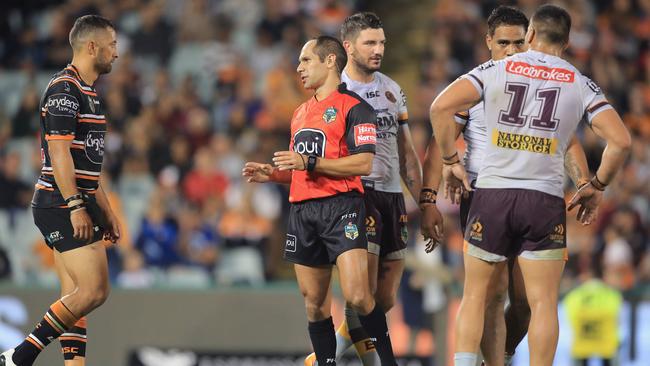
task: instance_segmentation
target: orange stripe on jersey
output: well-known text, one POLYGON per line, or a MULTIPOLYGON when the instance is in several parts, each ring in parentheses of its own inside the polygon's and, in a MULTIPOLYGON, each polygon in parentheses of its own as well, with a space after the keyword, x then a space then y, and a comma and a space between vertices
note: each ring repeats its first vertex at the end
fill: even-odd
POLYGON ((81 342, 85 343, 88 341, 85 339, 80 337, 70 336, 61 336, 57 339, 62 340, 78 341, 81 342))
POLYGON ((47 88, 51 87, 56 84, 63 81, 69 81, 73 83, 77 86, 78 86, 79 91, 83 93, 84 94, 92 96, 97 96, 97 94, 89 91, 83 90, 81 84, 75 79, 71 77, 63 76, 54 80, 47 88))
POLYGON ((80 118, 79 117, 78 122, 84 123, 88 123, 105 124, 107 120, 103 119, 96 119, 84 118, 80 118))
POLYGON ((98 176, 94 176, 79 174, 75 174, 75 177, 78 178, 90 180, 95 180, 95 181, 99 180, 99 178, 98 176))
POLYGON ((26 340, 32 344, 40 350, 43 350, 43 347, 42 347, 36 342, 29 337, 27 337, 26 340))
POLYGON ((73 144, 69 147, 72 149, 79 149, 83 150, 85 149, 85 145, 81 145, 73 144))
POLYGON ((72 134, 68 135, 51 135, 47 134, 46 133, 45 138, 47 141, 54 140, 73 140, 75 136, 75 135, 72 134))
POLYGON ((36 184, 35 186, 37 189, 49 191, 54 191, 54 189, 49 187, 44 186, 40 184, 36 184))

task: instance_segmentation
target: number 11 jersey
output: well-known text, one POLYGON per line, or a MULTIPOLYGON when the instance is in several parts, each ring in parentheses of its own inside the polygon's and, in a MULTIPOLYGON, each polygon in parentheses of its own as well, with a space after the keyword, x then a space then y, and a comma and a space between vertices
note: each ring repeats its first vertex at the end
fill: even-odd
POLYGON ((464 76, 476 87, 484 103, 488 142, 486 146, 486 152, 476 185, 479 188, 510 188, 533 189, 563 198, 564 160, 566 150, 579 122, 584 118, 590 124, 595 115, 611 107, 598 86, 569 63, 561 58, 532 50, 497 61, 490 61, 479 66, 464 76))

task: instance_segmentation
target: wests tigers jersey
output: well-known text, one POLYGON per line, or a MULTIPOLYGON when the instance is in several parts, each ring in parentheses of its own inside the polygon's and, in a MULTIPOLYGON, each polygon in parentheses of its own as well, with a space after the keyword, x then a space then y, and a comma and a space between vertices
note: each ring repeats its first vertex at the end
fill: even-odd
MULTIPOLYGON (((301 105, 295 110, 291 123, 291 133, 290 150, 307 155, 312 155, 327 159, 335 159, 363 152, 375 153, 376 135, 376 116, 371 106, 356 94, 346 89, 346 84, 342 83, 339 87, 323 100, 319 101, 314 97, 301 105)), ((320 173, 295 170, 292 173, 289 202, 298 202, 310 199, 327 197, 346 192, 357 191, 362 193, 363 189, 360 176, 340 177, 332 177, 320 173)))
POLYGON ((104 139, 106 131, 106 122, 104 114, 104 109, 95 89, 83 82, 74 65, 70 65, 55 75, 50 81, 40 101, 41 131, 41 147, 42 167, 41 174, 36 184, 36 188, 31 207, 46 208, 65 206, 65 201, 55 182, 54 173, 49 153, 49 142, 56 140, 67 140, 72 141, 70 151, 74 164, 76 183, 78 190, 89 194, 94 194, 98 188, 104 153, 104 139))

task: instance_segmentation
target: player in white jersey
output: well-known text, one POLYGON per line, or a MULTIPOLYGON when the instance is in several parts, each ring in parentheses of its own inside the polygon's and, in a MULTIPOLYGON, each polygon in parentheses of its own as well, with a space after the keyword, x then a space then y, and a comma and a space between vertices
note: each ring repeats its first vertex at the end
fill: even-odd
POLYGON ((453 83, 438 96, 431 107, 432 120, 437 142, 443 156, 443 178, 445 182, 445 195, 461 194, 462 189, 471 190, 465 170, 455 150, 455 132, 454 113, 470 108, 481 101, 485 101, 485 118, 489 140, 476 185, 477 189, 470 210, 464 245, 465 277, 464 292, 457 320, 455 366, 475 365, 484 322, 484 310, 490 279, 503 271, 508 257, 516 256, 522 272, 531 313, 529 332, 530 364, 537 366, 552 365, 558 336, 557 300, 559 284, 566 257, 566 218, 562 187, 564 175, 564 157, 571 138, 579 122, 584 118, 595 133, 607 142, 599 168, 590 182, 581 186, 568 207, 581 206, 580 214, 594 211, 598 195, 594 195, 595 190, 604 190, 623 164, 631 146, 631 138, 619 116, 609 104, 598 86, 560 57, 568 44, 571 20, 567 12, 557 6, 543 5, 533 15, 526 37, 531 49, 502 60, 485 63, 453 83))
MULTIPOLYGON (((496 365, 509 365, 516 348, 527 332, 530 312, 526 298, 520 271, 515 261, 511 259, 508 264, 508 270, 502 273, 502 278, 493 281, 489 292, 492 296, 487 300, 483 336, 481 340, 481 351, 487 366, 496 365), (504 317, 504 308, 507 296, 509 297, 508 306, 504 317)), ((527 17, 518 9, 507 6, 498 6, 491 13, 487 20, 488 30, 486 37, 486 45, 490 51, 492 60, 499 60, 526 50, 525 35, 529 23, 527 17)), ((482 164, 488 139, 484 115, 484 107, 482 101, 466 111, 456 113, 456 137, 462 133, 466 148, 463 161, 470 182, 475 182, 482 164)), ((566 172, 577 186, 589 181, 589 172, 585 155, 578 140, 574 137, 567 152, 565 163, 566 172)), ((424 161, 423 187, 439 187, 442 173, 442 161, 437 145, 431 143, 424 161)), ((429 239, 435 235, 434 222, 430 213, 435 207, 435 203, 422 203, 421 207, 423 217, 421 222, 423 235, 429 239)), ((469 192, 460 199, 460 216, 461 230, 465 230, 473 193, 469 192)))
MULTIPOLYGON (((404 267, 404 257, 408 237, 407 218, 401 184, 402 178, 414 198, 418 196, 421 185, 421 165, 413 144, 408 126, 408 115, 405 96, 397 83, 379 71, 384 53, 385 37, 381 20, 373 13, 364 12, 352 15, 345 20, 341 28, 341 38, 348 55, 348 61, 341 80, 347 84, 347 88, 360 96, 374 108, 377 115, 377 142, 372 171, 369 176, 362 177, 366 210, 366 233, 368 241, 368 269, 370 286, 375 295, 375 300, 387 313, 395 303, 398 289, 404 267)), ((353 345, 364 366, 381 365, 372 344, 359 322, 357 315, 346 306, 346 319, 337 331, 337 358, 353 345)), ((308 355, 305 365, 315 365, 313 355, 308 355)))

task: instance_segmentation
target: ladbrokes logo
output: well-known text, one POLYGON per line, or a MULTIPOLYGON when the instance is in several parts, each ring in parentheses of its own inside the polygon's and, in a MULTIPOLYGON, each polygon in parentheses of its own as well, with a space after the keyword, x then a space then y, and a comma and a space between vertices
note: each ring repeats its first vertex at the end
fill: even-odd
POLYGON ((555 153, 557 145, 557 139, 511 133, 507 132, 502 132, 495 129, 492 136, 492 143, 498 147, 514 150, 526 151, 550 155, 555 153))
POLYGON ((562 223, 558 225, 554 226, 553 233, 549 235, 549 239, 555 242, 560 244, 564 243, 565 237, 565 227, 562 223))
POLYGON ((476 220, 471 226, 470 236, 472 240, 482 241, 482 235, 483 227, 479 220, 476 220))
POLYGON ((302 129, 295 133, 294 137, 293 150, 301 154, 308 155, 312 155, 321 157, 325 157, 326 136, 323 131, 315 129, 302 129))
POLYGON ((508 61, 507 64, 506 69, 508 73, 516 74, 535 79, 548 80, 571 83, 574 82, 575 75, 573 71, 561 68, 551 68, 538 65, 531 65, 527 63, 521 62, 508 61))
POLYGON ((360 124, 354 127, 355 146, 358 146, 368 144, 376 144, 376 138, 377 140, 376 131, 376 126, 370 122, 365 124, 360 124))

